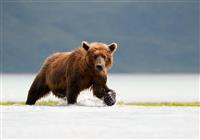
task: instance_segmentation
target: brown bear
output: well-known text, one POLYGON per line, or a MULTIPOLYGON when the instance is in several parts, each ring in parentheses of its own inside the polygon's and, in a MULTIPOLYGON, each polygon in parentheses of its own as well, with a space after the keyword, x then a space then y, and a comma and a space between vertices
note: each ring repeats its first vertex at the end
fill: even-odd
POLYGON ((115 102, 115 92, 107 87, 106 83, 107 81, 107 73, 108 69, 112 66, 113 60, 113 55, 117 48, 117 43, 112 43, 108 45, 103 43, 98 42, 94 42, 90 43, 83 41, 80 47, 70 52, 61 52, 55 53, 47 58, 46 59, 43 65, 39 71, 30 88, 27 99, 26 104, 31 105, 35 104, 37 100, 46 95, 51 91, 56 96, 62 98, 67 98, 68 104, 72 104, 76 103, 77 97, 82 90, 89 88, 93 89, 93 94, 97 97, 103 100, 108 105, 113 105, 115 102), (112 95, 111 97, 110 92, 112 95))

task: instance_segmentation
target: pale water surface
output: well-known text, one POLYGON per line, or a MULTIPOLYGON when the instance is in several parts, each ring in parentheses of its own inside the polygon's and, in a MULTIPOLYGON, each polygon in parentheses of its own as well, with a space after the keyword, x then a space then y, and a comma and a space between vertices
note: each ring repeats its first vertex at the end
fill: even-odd
POLYGON ((38 138, 43 139, 60 138, 64 139, 69 138, 112 138, 114 139, 119 138, 123 139, 128 138, 174 138, 179 139, 188 138, 199 139, 199 107, 148 107, 126 106, 117 106, 119 105, 108 107, 92 107, 72 105, 70 106, 40 106, 36 105, 34 106, 17 105, 13 106, 2 106, 2 138, 23 139, 33 138, 32 139, 38 138))
MULTIPOLYGON (((199 74, 141 74, 109 74, 108 79, 108 86, 116 91, 118 101, 131 102, 190 102, 199 101, 199 74)), ((27 96, 28 91, 35 76, 35 74, 1 74, 2 82, 2 90, 1 96, 2 101, 25 101, 27 96)), ((88 89, 79 96, 78 100, 81 100, 82 96, 85 96, 93 98, 91 93, 88 89)), ((48 100, 50 99, 55 100, 59 100, 51 94, 51 95, 44 98, 41 100, 48 100)))
MULTIPOLYGON (((46 138, 99 138, 178 138, 199 138, 199 107, 145 107, 117 105, 109 107, 97 107, 96 102, 87 89, 78 97, 78 103, 82 102, 84 106, 79 104, 75 105, 57 105, 53 106, 43 105, 36 105, 32 106, 26 105, 1 106, 1 134, 2 138, 20 138, 18 139, 39 138, 43 139, 46 138), (88 106, 88 101, 94 102, 95 107, 88 106)), ((108 80, 108 85, 117 92, 118 101, 133 102, 155 102, 178 101, 198 101, 199 75, 139 75, 117 74, 110 74, 108 80)), ((4 74, 2 77, 2 86, 1 93, 3 101, 26 101, 27 93, 35 75, 25 74, 4 74)), ((41 99, 44 100, 59 100, 52 95, 41 99)))

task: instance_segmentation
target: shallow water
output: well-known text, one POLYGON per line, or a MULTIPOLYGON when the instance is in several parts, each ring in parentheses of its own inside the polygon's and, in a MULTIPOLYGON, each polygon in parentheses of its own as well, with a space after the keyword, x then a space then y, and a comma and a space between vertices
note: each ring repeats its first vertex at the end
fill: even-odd
POLYGON ((101 107, 90 107, 73 105, 69 106, 37 106, 39 105, 31 106, 19 105, 17 106, 2 106, 2 138, 17 138, 21 139, 36 138, 46 139, 55 138, 119 138, 187 138, 194 138, 198 139, 199 131, 199 107, 149 107, 123 106, 101 107))
MULTIPOLYGON (((199 107, 144 107, 116 105, 111 107, 102 107, 102 104, 100 100, 96 100, 88 90, 86 90, 79 96, 77 105, 67 105, 47 106, 37 105, 33 106, 21 105, 3 106, 1 107, 2 133, 2 138, 84 138, 198 138, 199 136, 199 107)), ((140 75, 118 74, 110 74, 108 78, 108 85, 117 92, 118 101, 133 102, 165 102, 174 101, 178 102, 189 101, 198 101, 199 79, 199 75, 140 75)), ((3 101, 25 101, 26 99, 29 88, 35 76, 34 74, 3 74, 2 77, 2 88, 1 96, 3 101)), ((41 99, 44 100, 59 100, 52 95, 41 99)))
MULTIPOLYGON (((157 74, 159 75, 153 74, 109 74, 108 79, 108 86, 116 91, 117 95, 118 101, 131 102, 193 102, 198 101, 199 93, 199 74, 157 74)), ((1 74, 2 80, 2 90, 1 96, 2 101, 25 101, 27 96, 28 91, 35 76, 35 74, 1 74)), ((79 96, 78 100, 82 100, 85 97, 92 98, 92 95, 88 89, 79 96)), ((41 100, 48 100, 50 99, 55 100, 59 100, 52 95, 49 95, 41 100)))

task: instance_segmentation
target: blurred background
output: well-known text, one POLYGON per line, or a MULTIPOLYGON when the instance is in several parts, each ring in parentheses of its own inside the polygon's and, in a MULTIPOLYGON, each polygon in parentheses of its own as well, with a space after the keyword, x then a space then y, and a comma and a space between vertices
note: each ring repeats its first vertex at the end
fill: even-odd
POLYGON ((199 0, 190 0, 170 1, 166 0, 140 1, 103 1, 95 2, 89 1, 85 2, 75 1, 71 2, 63 1, 12 1, 8 0, 6 1, 1 1, 1 70, 3 77, 3 99, 14 100, 17 93, 23 95, 23 100, 36 73, 47 56, 58 51, 69 51, 80 46, 81 41, 85 40, 89 42, 98 41, 108 43, 116 42, 119 46, 114 57, 114 65, 110 71, 111 75, 108 82, 111 87, 117 91, 124 101, 129 97, 129 101, 198 101, 199 71, 199 0), (26 79, 24 73, 29 73, 30 77, 26 79), (15 87, 15 94, 11 85, 15 87), (24 90, 17 90, 20 86, 24 90), (172 96, 177 95, 177 98, 172 96))

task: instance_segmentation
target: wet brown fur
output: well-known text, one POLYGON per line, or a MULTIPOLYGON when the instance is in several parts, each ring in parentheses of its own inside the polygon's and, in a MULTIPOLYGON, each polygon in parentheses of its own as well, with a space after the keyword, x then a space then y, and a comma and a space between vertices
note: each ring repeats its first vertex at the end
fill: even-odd
POLYGON ((38 73, 30 88, 27 99, 26 104, 34 104, 37 100, 46 95, 51 91, 56 96, 62 98, 67 97, 68 103, 72 103, 72 104, 76 102, 77 97, 81 91, 90 87, 93 89, 93 93, 99 98, 102 98, 103 94, 99 90, 103 88, 108 89, 106 85, 107 77, 107 70, 111 67, 112 63, 112 53, 105 44, 96 42, 90 44, 90 48, 88 52, 82 47, 76 49, 70 52, 59 52, 52 55, 47 58, 38 73), (93 59, 92 59, 94 55, 106 57, 105 62, 105 70, 98 72, 95 70, 95 63, 93 59))

